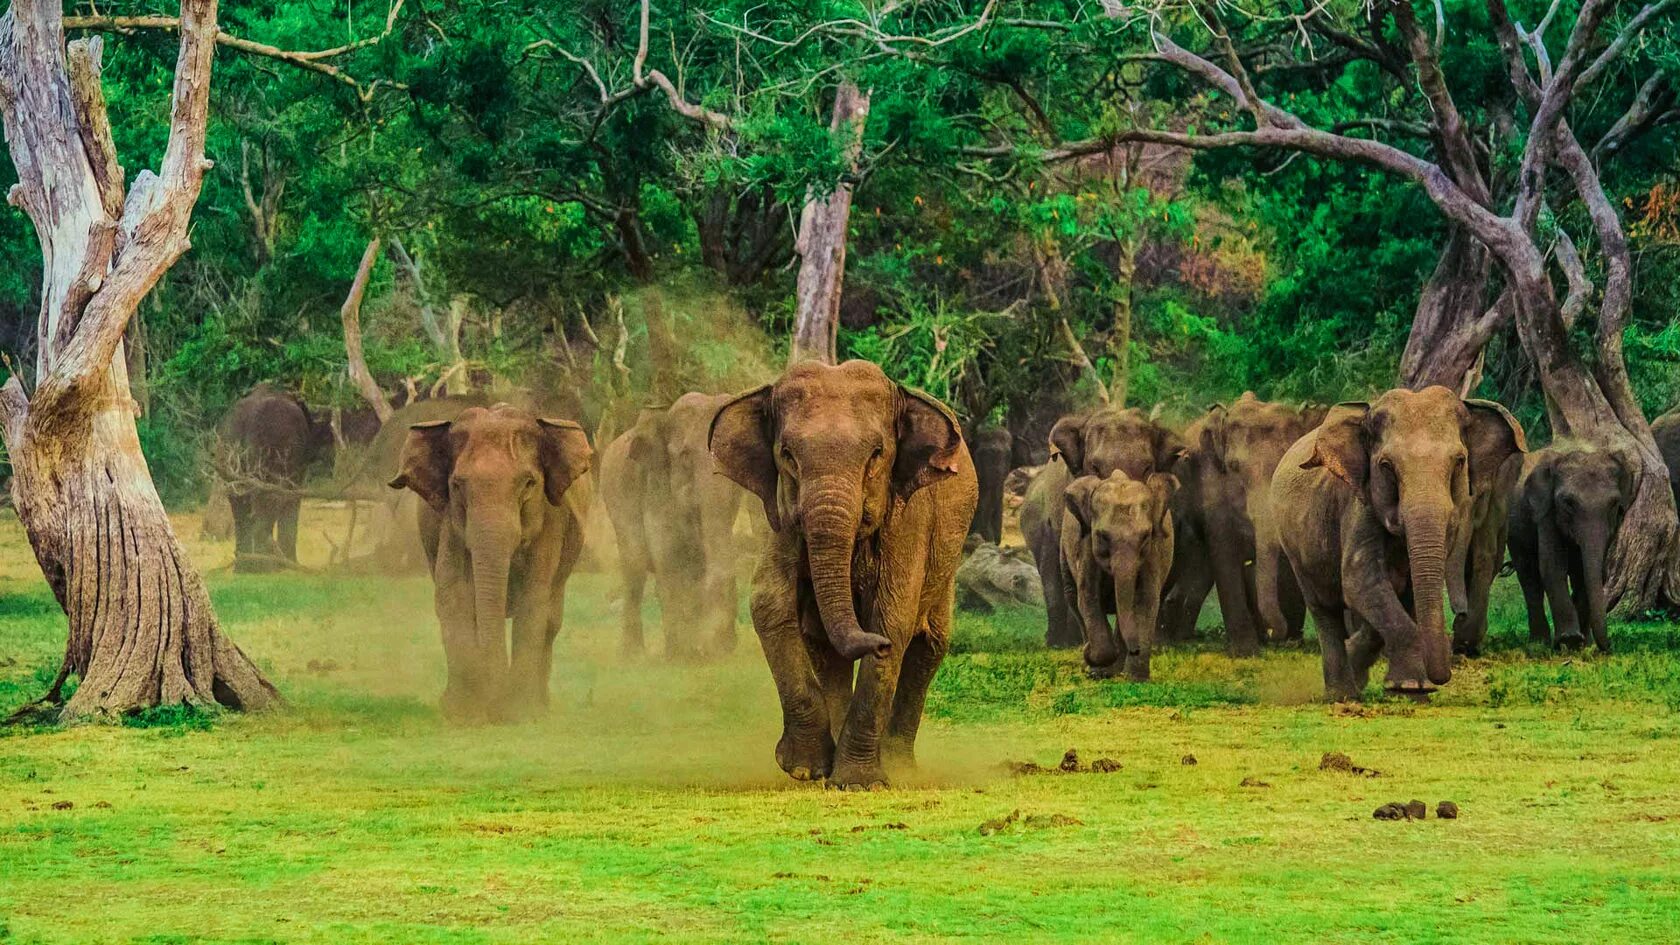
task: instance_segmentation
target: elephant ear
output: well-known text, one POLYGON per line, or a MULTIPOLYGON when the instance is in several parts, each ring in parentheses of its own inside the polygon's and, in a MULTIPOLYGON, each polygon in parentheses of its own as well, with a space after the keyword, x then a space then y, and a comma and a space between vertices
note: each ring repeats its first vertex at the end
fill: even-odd
POLYGON ((1520 424, 1501 404, 1487 400, 1466 400, 1465 405, 1469 414, 1469 421, 1465 428, 1464 437, 1469 456, 1469 478, 1472 494, 1480 494, 1498 484, 1506 461, 1527 451, 1526 438, 1520 424))
POLYGON ((759 498, 772 531, 780 532, 781 524, 777 508, 778 471, 774 460, 771 405, 772 385, 765 385, 733 398, 718 409, 712 420, 708 434, 708 449, 717 465, 718 471, 759 498))
POLYGON ((1524 489, 1535 514, 1536 521, 1545 524, 1552 520, 1557 479, 1555 467, 1556 453, 1544 450, 1540 455, 1524 482, 1524 489))
POLYGON ((1154 473, 1147 477, 1146 484, 1153 494, 1154 534, 1159 537, 1165 534, 1167 526, 1171 519, 1172 505, 1173 500, 1180 487, 1180 483, 1177 477, 1169 473, 1154 473))
POLYGON ((628 444, 628 454, 633 464, 642 469, 662 469, 667 460, 663 432, 664 411, 656 408, 643 408, 635 424, 631 429, 628 444))
POLYGON ((1620 454, 1611 454, 1616 462, 1619 493, 1621 498, 1620 507, 1624 513, 1632 504, 1637 487, 1637 477, 1633 468, 1627 460, 1620 454))
POLYGON ((1169 471, 1176 468, 1178 462, 1190 452, 1190 447, 1179 434, 1164 426, 1156 424, 1152 432, 1153 444, 1154 467, 1155 471, 1169 471))
POLYGON ((1057 421, 1050 432, 1049 441, 1053 455, 1059 455, 1069 470, 1076 475, 1084 471, 1084 433, 1087 417, 1082 414, 1066 416, 1057 421))
POLYGON ((1367 427, 1369 404, 1361 402, 1345 402, 1331 409, 1317 431, 1312 455, 1301 465, 1302 469, 1323 468, 1339 479, 1363 493, 1367 491, 1369 472, 1369 438, 1367 427))
POLYGON ((921 488, 950 477, 958 471, 957 454, 963 442, 959 426, 955 418, 945 406, 926 393, 900 385, 896 425, 897 449, 892 474, 893 489, 900 498, 907 498, 921 488))
POLYGON ((1304 430, 1309 431, 1317 428, 1325 419, 1330 409, 1328 405, 1317 403, 1304 403, 1299 411, 1304 430))
POLYGON ((1200 432, 1198 447, 1204 456, 1218 469, 1223 471, 1225 467, 1224 461, 1228 416, 1227 408, 1219 404, 1210 405, 1200 432))
POLYGON ((440 420, 412 425, 400 457, 398 475, 387 484, 394 489, 409 488, 438 513, 445 512, 448 499, 448 483, 454 460, 454 448, 450 434, 452 421, 440 420))
POLYGON ((1088 534, 1091 530, 1092 506, 1092 498, 1095 489, 1100 483, 1100 479, 1092 474, 1076 478, 1069 484, 1064 493, 1064 508, 1077 520, 1082 534, 1088 534))
POLYGON ((544 490, 547 501, 557 507, 562 504, 565 493, 572 483, 588 473, 592 463, 594 452, 581 425, 569 420, 545 418, 538 418, 538 460, 544 474, 544 490))

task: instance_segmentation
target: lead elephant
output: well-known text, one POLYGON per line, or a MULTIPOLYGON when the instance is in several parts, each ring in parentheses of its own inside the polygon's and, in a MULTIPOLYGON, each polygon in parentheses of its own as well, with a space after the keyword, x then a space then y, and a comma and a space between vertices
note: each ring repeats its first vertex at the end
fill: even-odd
POLYGON ((1339 404, 1316 429, 1300 439, 1284 454, 1271 486, 1284 550, 1299 579, 1318 631, 1327 696, 1333 699, 1359 699, 1372 663, 1384 652, 1389 660, 1385 688, 1420 697, 1451 680, 1451 653, 1444 622, 1443 595, 1449 561, 1462 567, 1469 507, 1474 495, 1489 487, 1509 458, 1522 452, 1521 433, 1507 413, 1484 403, 1463 401, 1445 387, 1430 387, 1421 391, 1393 390, 1371 403, 1339 404))
POLYGON ((394 489, 408 489, 420 497, 419 532, 434 581, 434 601, 442 632, 448 676, 441 708, 451 720, 474 723, 529 717, 547 708, 553 642, 562 622, 565 584, 582 551, 584 515, 589 499, 586 479, 593 452, 581 427, 572 421, 541 418, 505 404, 468 408, 453 419, 414 424, 402 451, 399 474, 387 484, 394 489), (507 624, 512 617, 511 661, 507 624))
POLYGON ((642 605, 647 579, 652 576, 660 600, 665 653, 669 658, 695 657, 732 651, 736 642, 737 589, 733 533, 742 491, 720 474, 706 444, 711 420, 731 396, 688 393, 668 408, 643 410, 635 424, 603 449, 598 476, 604 504, 616 537, 625 592, 622 619, 622 651, 633 656, 644 652, 642 605))
POLYGON ((1260 401, 1253 392, 1246 392, 1229 406, 1216 405, 1186 431, 1187 454, 1180 464, 1181 476, 1195 484, 1196 507, 1232 653, 1254 656, 1262 639, 1284 640, 1300 637, 1305 614, 1299 588, 1280 546, 1270 487, 1271 479, 1285 451, 1324 419, 1325 407, 1299 407, 1260 401))
POLYGON ((1134 681, 1148 680, 1161 594, 1174 558, 1172 500, 1179 484, 1171 474, 1154 473, 1140 483, 1118 469, 1108 477, 1082 476, 1070 483, 1064 493, 1065 517, 1061 537, 1061 555, 1086 636, 1084 657, 1093 677, 1106 678, 1122 670, 1134 681), (1113 631, 1106 617, 1111 611, 1116 616, 1113 631), (1115 630, 1124 649, 1116 647, 1115 630))
POLYGON ((754 578, 751 613, 783 707, 783 733, 775 750, 779 766, 798 781, 825 777, 838 788, 868 789, 889 783, 882 756, 910 764, 926 693, 948 646, 954 605, 954 576, 977 501, 977 475, 950 410, 926 395, 891 382, 875 364, 850 360, 836 367, 808 362, 792 366, 778 381, 738 396, 720 408, 711 426, 710 449, 722 472, 759 498, 771 531, 754 578))
POLYGON ((1609 452, 1575 441, 1562 441, 1528 456, 1509 510, 1510 555, 1524 594, 1532 640, 1565 648, 1585 645, 1584 629, 1602 651, 1608 651, 1605 584, 1608 555, 1633 496, 1635 477, 1628 467, 1609 452), (1556 634, 1546 618, 1548 601, 1556 634))
POLYGON ((1054 649, 1082 645, 1085 636, 1078 613, 1064 594, 1069 581, 1061 562, 1061 531, 1064 489, 1078 476, 1090 474, 1104 479, 1117 470, 1141 481, 1153 473, 1172 471, 1184 453, 1183 440, 1139 410, 1107 407, 1062 418, 1051 430, 1052 460, 1030 485, 1021 513, 1021 528, 1040 570, 1047 610, 1046 644, 1054 649))

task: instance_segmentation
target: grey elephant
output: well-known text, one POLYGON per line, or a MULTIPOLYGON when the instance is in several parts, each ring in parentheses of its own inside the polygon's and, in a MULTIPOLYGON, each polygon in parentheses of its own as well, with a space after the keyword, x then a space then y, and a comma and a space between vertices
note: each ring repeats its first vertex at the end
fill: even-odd
POLYGON ((910 765, 928 687, 948 648, 954 607, 954 576, 977 502, 977 477, 955 419, 946 407, 924 394, 894 383, 873 363, 850 361, 835 367, 807 361, 790 367, 777 382, 742 394, 720 408, 711 426, 710 449, 723 473, 758 497, 771 530, 754 578, 750 612, 782 704, 784 729, 775 751, 779 766, 797 780, 822 778, 843 789, 870 789, 889 783, 883 757, 910 765))
POLYGON ((1564 648, 1585 646, 1587 632, 1601 651, 1609 651, 1606 623, 1606 570, 1609 553, 1634 492, 1635 478, 1628 466, 1611 453, 1578 441, 1561 441, 1528 456, 1509 510, 1509 552, 1525 597, 1531 640, 1564 648), (1549 602, 1552 621, 1546 620, 1549 602))
POLYGON ((408 489, 420 498, 419 532, 434 581, 434 601, 441 628, 449 677, 441 704, 446 717, 468 724, 530 717, 547 709, 553 642, 562 624, 565 584, 582 551, 584 518, 590 497, 587 478, 593 452, 581 427, 572 421, 541 418, 518 408, 502 404, 466 409, 453 419, 418 423, 411 428, 391 489, 408 489), (507 624, 512 617, 511 658, 507 624))
POLYGON ((274 386, 262 383, 235 403, 219 427, 215 461, 231 511, 236 551, 235 570, 271 570, 282 561, 296 562, 298 525, 304 479, 309 467, 331 451, 331 427, 314 419, 298 396, 274 386))
POLYGON ((733 531, 743 491, 719 472, 706 444, 712 418, 731 396, 688 393, 666 409, 642 410, 636 423, 604 448, 599 465, 600 492, 616 538, 625 596, 622 618, 622 651, 639 656, 644 650, 642 607, 647 579, 652 576, 662 606, 664 646, 668 658, 694 657, 732 652, 736 642, 737 587, 733 531))
POLYGON ((1092 675, 1103 679, 1122 670, 1134 681, 1148 680, 1159 605, 1174 554, 1172 500, 1179 484, 1171 474, 1153 473, 1140 482, 1118 469, 1105 478, 1084 475, 1073 480, 1064 491, 1065 519, 1061 532, 1063 568, 1071 581, 1070 595, 1076 602, 1086 639, 1084 657, 1092 675), (1111 611, 1116 617, 1113 631, 1106 617, 1111 611), (1115 630, 1124 649, 1115 644, 1115 630))
POLYGON ((1522 452, 1521 432, 1508 413, 1485 403, 1464 401, 1445 387, 1430 387, 1421 391, 1393 390, 1370 403, 1343 403, 1285 453, 1273 478, 1272 495, 1284 551, 1300 582, 1318 631, 1327 696, 1333 699, 1359 699, 1374 659, 1385 652, 1389 662, 1385 688, 1419 698, 1451 679, 1451 653, 1444 620, 1444 584, 1452 579, 1461 589, 1469 507, 1475 494, 1489 488, 1509 458, 1522 452))

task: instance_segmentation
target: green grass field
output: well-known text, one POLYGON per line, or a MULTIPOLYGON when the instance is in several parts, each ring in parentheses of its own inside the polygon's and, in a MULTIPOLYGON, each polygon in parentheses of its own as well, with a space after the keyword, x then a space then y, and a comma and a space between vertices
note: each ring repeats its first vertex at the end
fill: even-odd
MULTIPOLYGON (((547 722, 495 730, 451 729, 434 712, 442 665, 426 580, 212 574, 213 594, 226 627, 284 689, 291 707, 259 717, 157 717, 122 726, 13 730, 0 737, 0 943, 329 943, 1061 941, 1120 942, 1675 942, 1680 916, 1680 627, 1664 623, 1616 624, 1614 656, 1537 657, 1519 650, 1520 608, 1502 586, 1493 657, 1463 666, 1433 705, 1377 701, 1354 709, 1320 704, 1316 652, 1302 649, 1234 662, 1213 646, 1163 653, 1150 685, 1086 681, 1073 657, 1040 651, 1037 615, 959 616, 957 647, 934 686, 917 777, 886 794, 840 794, 785 779, 771 757, 780 714, 749 627, 734 658, 713 666, 623 665, 617 658, 613 581, 595 573, 576 577, 547 722), (1117 773, 1012 774, 1005 763, 1031 761, 1053 768, 1066 748, 1121 763, 1117 773), (1418 798, 1432 808, 1425 822, 1374 821, 1378 804, 1418 798), (1318 769, 1327 751, 1344 751, 1379 778, 1318 769), (1461 820, 1435 819, 1439 800, 1460 804, 1461 820)), ((0 540, 0 714, 38 694, 57 666, 63 622, 8 520, 0 540)), ((206 569, 226 565, 227 546, 192 545, 206 569)))

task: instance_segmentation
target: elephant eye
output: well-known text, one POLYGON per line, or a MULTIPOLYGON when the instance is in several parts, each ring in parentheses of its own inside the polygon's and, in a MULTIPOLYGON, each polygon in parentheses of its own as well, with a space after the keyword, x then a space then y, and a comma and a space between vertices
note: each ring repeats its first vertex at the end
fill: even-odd
POLYGON ((878 444, 874 449, 871 456, 871 460, 879 460, 884 454, 884 447, 878 444))

